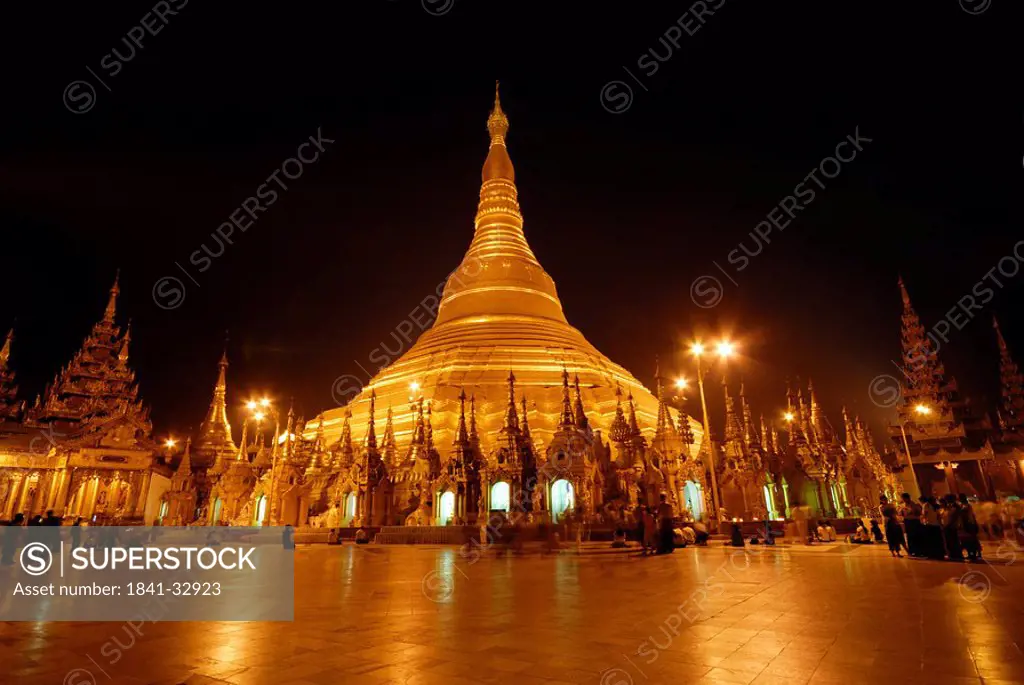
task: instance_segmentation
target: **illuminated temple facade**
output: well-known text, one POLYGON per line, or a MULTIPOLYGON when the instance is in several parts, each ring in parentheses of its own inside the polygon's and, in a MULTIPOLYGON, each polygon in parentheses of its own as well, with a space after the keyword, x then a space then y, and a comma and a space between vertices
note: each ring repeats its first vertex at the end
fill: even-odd
POLYGON ((789 388, 779 398, 787 419, 755 420, 743 384, 723 385, 724 405, 710 413, 725 420, 721 434, 708 441, 701 424, 682 411, 683 399, 669 395, 657 369, 649 387, 597 350, 566 318, 554 284, 526 241, 513 166, 506 144, 510 124, 497 97, 486 126, 490 136, 471 243, 461 263, 446 279, 433 323, 399 359, 381 369, 348 403, 306 419, 267 403, 260 422, 246 416, 233 431, 229 416, 229 361, 226 349, 211 375, 213 395, 198 433, 176 454, 160 453, 128 359, 130 332, 115 325, 118 286, 116 279, 105 310, 80 349, 31 407, 19 400, 11 358, 13 336, 9 333, 0 352, 0 520, 45 513, 103 523, 161 522, 165 525, 274 525, 354 527, 475 525, 498 512, 521 512, 533 523, 579 520, 606 525, 631 520, 638 505, 655 505, 664 494, 681 516, 697 518, 782 518, 801 505, 823 516, 853 516, 873 511, 881 495, 893 496, 920 483, 925 493, 964 492, 988 498, 1024 490, 1021 467, 1024 438, 1024 381, 997 327, 1003 398, 996 425, 957 397, 955 381, 948 381, 902 286, 904 359, 908 378, 886 454, 880 453, 866 424, 842 411, 842 432, 826 418, 813 385, 789 388), (918 405, 930 407, 929 417, 913 412, 918 405), (908 449, 915 467, 904 468, 908 449))
POLYGON ((152 489, 153 478, 166 481, 167 468, 159 463, 157 446, 153 442, 149 410, 139 397, 134 371, 128 366, 130 329, 123 330, 114 323, 119 289, 116 279, 102 317, 93 327, 79 350, 30 407, 18 399, 11 359, 13 331, 9 332, 0 352, 0 520, 9 520, 19 512, 28 519, 52 509, 58 516, 98 523, 139 522, 156 514, 158 493, 152 489))
POLYGON ((328 527, 474 524, 496 511, 521 511, 533 522, 562 521, 569 517, 605 524, 632 517, 637 505, 654 505, 664 493, 678 512, 698 518, 714 515, 709 469, 714 455, 724 517, 783 517, 799 502, 830 515, 850 515, 877 503, 879 494, 895 492, 895 480, 861 421, 845 418, 845 439, 830 432, 812 387, 786 396, 793 417, 782 441, 774 424, 754 421, 741 386, 738 398, 726 397, 726 431, 713 456, 700 424, 679 410, 656 372, 652 390, 596 349, 566 319, 554 284, 525 239, 513 165, 506 144, 509 122, 497 97, 486 126, 490 135, 472 241, 459 267, 447 278, 433 325, 398 360, 382 369, 348 404, 304 420, 290 413, 280 419, 268 445, 243 425, 241 443, 234 444, 225 409, 227 358, 221 360, 210 408, 196 443, 188 446, 165 497, 163 514, 171 523, 187 523, 193 511, 202 523, 318 525, 328 527))

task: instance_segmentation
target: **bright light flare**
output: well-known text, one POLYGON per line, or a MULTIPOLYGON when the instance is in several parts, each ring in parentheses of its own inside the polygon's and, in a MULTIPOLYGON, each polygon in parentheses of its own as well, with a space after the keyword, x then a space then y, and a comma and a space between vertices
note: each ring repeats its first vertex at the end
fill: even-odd
POLYGON ((678 377, 675 382, 675 387, 679 390, 683 390, 687 389, 688 385, 687 379, 683 377, 678 377))
POLYGON ((172 449, 176 446, 177 442, 175 439, 169 437, 165 440, 164 445, 167 449, 172 449))
POLYGON ((795 416, 792 412, 786 411, 788 412, 784 412, 783 416, 784 420, 788 422, 792 422, 795 418, 795 416))
POLYGON ((705 349, 702 343, 698 342, 694 342, 690 347, 690 351, 695 357, 699 357, 704 353, 705 349))
POLYGON ((919 404, 914 407, 915 412, 920 415, 928 415, 932 413, 932 409, 928 406, 923 404, 919 404))
POLYGON ((716 352, 718 356, 725 359, 735 355, 735 345, 730 341, 721 341, 716 346, 716 352))

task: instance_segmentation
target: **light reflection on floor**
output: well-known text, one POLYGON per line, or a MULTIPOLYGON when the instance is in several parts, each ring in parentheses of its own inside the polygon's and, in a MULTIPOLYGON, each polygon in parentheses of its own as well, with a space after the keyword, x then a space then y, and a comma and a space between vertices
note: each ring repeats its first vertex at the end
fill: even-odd
POLYGON ((164 683, 302 684, 395 683, 460 685, 464 683, 600 683, 604 685, 691 682, 770 683, 868 683, 883 681, 953 683, 1024 682, 1024 562, 995 566, 890 559, 884 549, 837 545, 831 548, 755 550, 750 554, 718 548, 680 550, 668 557, 642 558, 630 555, 557 556, 464 556, 446 547, 301 547, 296 554, 296 621, 292 623, 172 623, 143 625, 141 635, 130 635, 121 624, 3 624, 0 629, 1 682, 85 685, 164 683))

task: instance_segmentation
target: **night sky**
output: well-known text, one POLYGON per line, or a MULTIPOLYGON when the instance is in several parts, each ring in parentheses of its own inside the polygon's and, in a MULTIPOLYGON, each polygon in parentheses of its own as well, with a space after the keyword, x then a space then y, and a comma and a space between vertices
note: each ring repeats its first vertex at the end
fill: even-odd
MULTIPOLYGON (((878 374, 898 375, 900 273, 926 326, 936 323, 1024 238, 1016 201, 1022 172, 1019 9, 1013 0, 935 0, 907 3, 706 1, 715 12, 698 19, 688 3, 487 2, 482 0, 349 0, 339 3, 259 3, 171 0, 167 2, 40 4, 5 16, 5 99, 0 154, 0 204, 5 292, 0 301, 0 328, 17 321, 13 364, 29 401, 71 356, 102 312, 116 268, 121 268, 120 323, 133 320, 132 360, 159 435, 198 427, 207 407, 225 330, 229 330, 231 400, 266 391, 309 416, 332 405, 331 384, 340 374, 362 375, 369 354, 459 262, 471 238, 495 79, 500 79, 527 238, 556 283, 569 321, 603 352, 651 385, 656 354, 666 371, 691 371, 680 350, 685 339, 730 330, 744 352, 729 381, 744 379, 756 413, 778 416, 787 376, 811 377, 834 424, 843 403, 881 427, 890 414, 872 404, 867 387, 878 374), (223 222, 317 131, 333 141, 275 200, 204 272, 188 260, 223 222), (867 143, 811 201, 740 272, 728 257, 750 233, 841 141, 858 130, 867 143), (691 301, 691 283, 707 274, 724 284, 721 302, 704 310, 691 301), (186 298, 173 310, 154 304, 154 283, 167 275, 182 279, 186 298), (111 62, 114 47, 127 57, 126 36, 144 36, 130 61, 111 62)), ((991 325, 994 313, 1024 362, 1023 272, 1011 278, 994 272, 1003 286, 942 347, 946 368, 978 402, 997 397, 997 357, 991 325)), ((720 388, 709 399, 720 425, 720 388)))

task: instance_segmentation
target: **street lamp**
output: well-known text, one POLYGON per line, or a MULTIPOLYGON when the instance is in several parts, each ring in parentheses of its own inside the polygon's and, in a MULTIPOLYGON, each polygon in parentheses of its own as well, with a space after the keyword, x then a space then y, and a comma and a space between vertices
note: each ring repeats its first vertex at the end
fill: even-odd
MULTIPOLYGON (((916 472, 912 460, 911 454, 909 448, 909 444, 905 428, 906 422, 901 420, 900 425, 901 432, 908 464, 913 478, 914 486, 917 491, 915 496, 920 497, 922 493, 916 472)), ((932 408, 922 403, 918 403, 914 407, 913 411, 920 416, 929 416, 932 412, 932 408)))
MULTIPOLYGON (((690 353, 694 356, 697 366, 697 379, 701 400, 705 438, 708 446, 709 462, 712 490, 712 504, 716 521, 721 509, 721 503, 716 472, 715 449, 711 434, 704 385, 704 377, 707 371, 702 368, 702 360, 706 352, 705 346, 699 341, 695 341, 690 347, 690 353)), ((719 358, 724 361, 735 354, 735 346, 731 341, 723 340, 718 342, 715 349, 719 358)))

